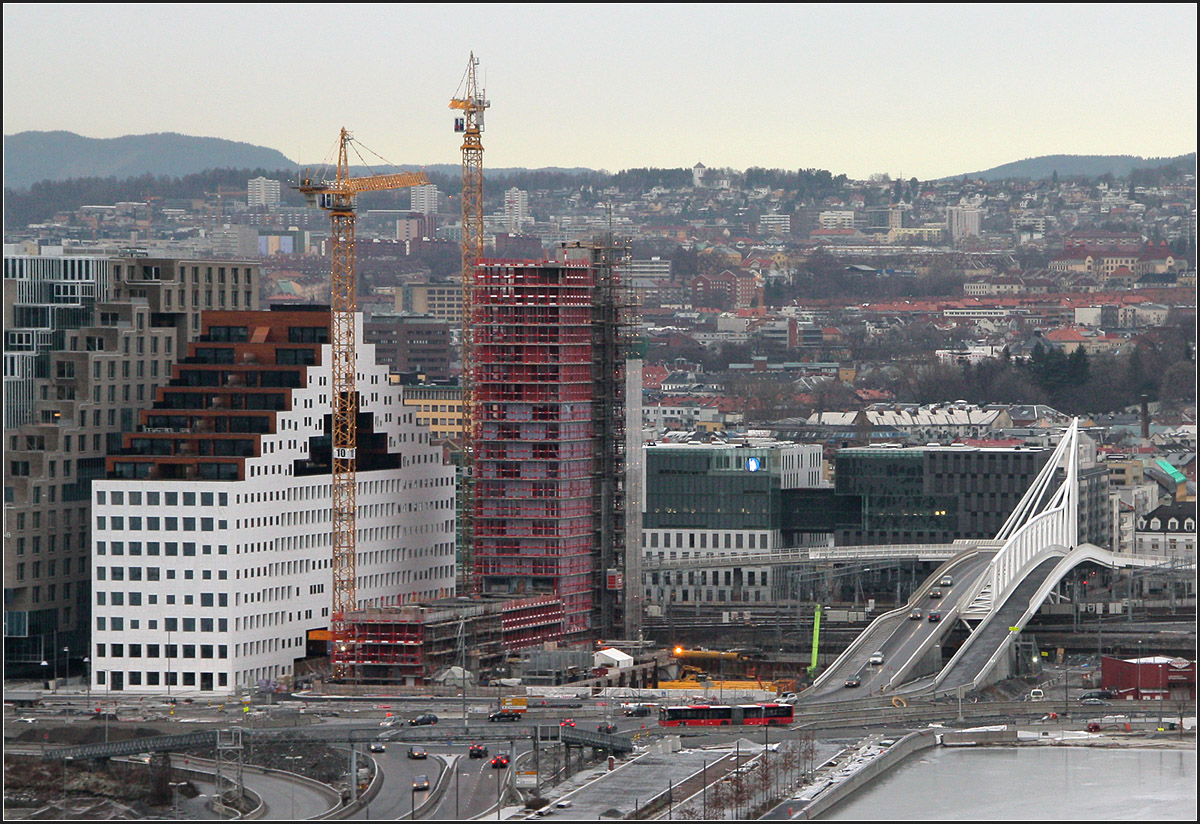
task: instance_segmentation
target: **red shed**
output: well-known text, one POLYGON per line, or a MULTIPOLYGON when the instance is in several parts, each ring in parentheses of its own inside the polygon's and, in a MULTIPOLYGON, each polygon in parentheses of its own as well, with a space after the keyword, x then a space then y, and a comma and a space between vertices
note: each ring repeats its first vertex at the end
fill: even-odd
POLYGON ((1183 699, 1196 700, 1196 663, 1182 658, 1162 656, 1149 656, 1132 659, 1122 659, 1104 656, 1101 663, 1103 687, 1115 693, 1118 699, 1129 700, 1162 700, 1183 699))

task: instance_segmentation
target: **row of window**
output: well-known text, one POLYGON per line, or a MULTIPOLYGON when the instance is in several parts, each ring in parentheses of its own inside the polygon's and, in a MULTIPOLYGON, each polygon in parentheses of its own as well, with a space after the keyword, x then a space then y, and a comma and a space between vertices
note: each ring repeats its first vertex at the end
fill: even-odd
MULTIPOLYGON (((124 672, 112 671, 111 690, 121 690, 126 686, 172 686, 197 687, 197 673, 192 671, 162 673, 155 671, 146 672, 136 671, 124 672)), ((200 673, 200 690, 213 690, 213 673, 200 673)), ((228 673, 218 672, 216 676, 217 687, 228 687, 228 673)), ((96 675, 97 686, 108 686, 105 672, 97 670, 96 675)))
MULTIPOLYGON (((695 533, 674 532, 674 544, 672 544, 672 532, 665 532, 648 531, 643 533, 642 540, 643 547, 658 548, 660 533, 662 538, 662 546, 669 549, 673 546, 679 549, 685 548, 685 534, 686 536, 686 549, 770 549, 770 534, 746 533, 739 532, 735 533, 725 532, 722 548, 722 534, 712 534, 711 548, 709 544, 709 534, 705 532, 695 533)), ((672 551, 669 557, 673 559, 677 556, 672 551)), ((665 554, 660 552, 658 557, 662 558, 665 554)), ((683 557, 688 557, 685 552, 683 557)))
POLYGON ((191 506, 200 505, 206 507, 213 507, 215 499, 221 507, 228 505, 228 494, 223 492, 219 493, 205 492, 162 492, 152 491, 144 493, 140 491, 129 491, 127 497, 124 491, 114 489, 111 493, 101 490, 96 493, 96 505, 105 505, 110 497, 112 505, 125 505, 127 499, 130 506, 141 506, 144 500, 146 506, 157 507, 161 505, 172 506, 184 505, 191 506))
MULTIPOLYGON (((218 520, 208 517, 197 518, 168 516, 169 517, 149 516, 144 518, 140 516, 128 516, 128 531, 143 531, 143 519, 145 524, 145 529, 151 531, 180 531, 182 521, 182 531, 189 532, 197 530, 197 520, 200 525, 200 531, 210 532, 217 528, 221 530, 227 529, 227 520, 218 520)), ((97 516, 97 530, 122 531, 126 529, 126 516, 97 516)))
MULTIPOLYGON (((96 580, 129 581, 161 581, 161 567, 119 566, 108 567, 104 566, 96 566, 95 571, 96 580)), ((208 569, 201 569, 201 580, 212 580, 214 570, 208 569)), ((166 567, 166 580, 175 580, 177 570, 171 567, 166 567)), ((193 580, 195 571, 190 569, 183 569, 183 580, 193 580)), ((226 580, 228 575, 228 569, 217 569, 217 580, 226 580)))

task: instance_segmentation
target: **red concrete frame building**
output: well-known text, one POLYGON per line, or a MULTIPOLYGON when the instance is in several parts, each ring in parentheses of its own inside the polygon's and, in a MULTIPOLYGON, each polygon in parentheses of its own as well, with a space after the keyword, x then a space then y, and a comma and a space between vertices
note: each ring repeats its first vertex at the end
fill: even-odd
POLYGON ((476 468, 474 558, 482 595, 515 597, 556 594, 564 606, 563 636, 581 638, 592 626, 596 561, 595 501, 597 489, 593 403, 593 294, 597 284, 596 269, 584 262, 481 261, 475 270, 475 295, 473 305, 476 468))

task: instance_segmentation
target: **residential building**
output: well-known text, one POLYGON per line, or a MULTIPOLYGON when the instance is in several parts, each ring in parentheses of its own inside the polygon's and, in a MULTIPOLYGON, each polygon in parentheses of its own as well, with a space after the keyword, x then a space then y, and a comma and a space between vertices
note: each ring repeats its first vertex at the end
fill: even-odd
POLYGON ((431 184, 410 187, 410 211, 425 215, 438 215, 442 194, 435 185, 431 184))
MULTIPOLYGON (((93 482, 92 579, 95 615, 91 653, 92 688, 125 693, 157 693, 170 688, 228 694, 257 683, 291 677, 311 634, 329 630, 331 605, 331 429, 329 309, 204 313, 202 340, 188 345, 187 360, 175 366, 170 387, 160 388, 154 409, 143 411, 140 431, 124 436, 124 449, 107 459, 108 478, 93 482)), ((361 317, 358 323, 359 412, 357 428, 357 603, 362 608, 423 602, 454 595, 455 509, 454 468, 443 464, 442 451, 402 404, 401 389, 390 384, 370 345, 361 343, 361 317)))
POLYGON ((514 187, 504 191, 504 215, 507 228, 509 232, 516 233, 522 232, 526 225, 533 222, 533 218, 530 212, 528 192, 514 187))
POLYGON ((199 329, 197 304, 258 301, 258 267, 241 261, 220 261, 54 256, 8 256, 4 259, 6 508, 5 547, 5 659, 12 673, 23 663, 36 664, 67 646, 78 660, 87 655, 91 608, 89 559, 91 542, 90 484, 104 475, 105 456, 120 449, 122 434, 136 431, 138 410, 151 406, 157 389, 168 383, 172 365, 199 329))
POLYGON ((264 177, 258 177, 247 181, 247 205, 251 208, 272 206, 281 203, 281 183, 277 180, 271 180, 264 177))
POLYGON ((978 237, 980 233, 982 212, 978 209, 958 206, 948 206, 946 212, 947 226, 951 241, 956 243, 964 240, 969 237, 978 237))
POLYGON ((1161 506, 1144 515, 1138 516, 1136 523, 1135 542, 1135 554, 1164 557, 1183 563, 1195 563, 1197 538, 1196 503, 1192 501, 1161 506))

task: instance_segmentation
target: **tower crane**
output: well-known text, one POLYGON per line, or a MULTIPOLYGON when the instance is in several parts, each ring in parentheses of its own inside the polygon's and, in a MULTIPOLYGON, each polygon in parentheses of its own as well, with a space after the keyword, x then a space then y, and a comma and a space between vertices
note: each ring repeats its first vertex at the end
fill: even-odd
POLYGON ((315 181, 306 173, 295 188, 305 195, 308 203, 329 211, 331 220, 332 258, 330 339, 332 353, 332 537, 333 599, 331 619, 332 661, 335 678, 351 677, 359 659, 347 646, 345 613, 356 608, 356 492, 356 422, 358 410, 356 352, 355 197, 362 192, 388 190, 428 184, 428 179, 422 171, 350 177, 347 157, 352 135, 343 127, 339 136, 336 176, 333 181, 315 181))
POLYGON ((483 198, 483 149, 481 134, 484 128, 484 112, 490 105, 485 93, 478 89, 476 70, 479 62, 471 51, 462 87, 463 96, 451 98, 450 108, 462 112, 454 121, 455 132, 463 134, 462 153, 462 325, 461 332, 462 372, 461 376, 463 433, 462 464, 462 569, 464 594, 478 595, 474 566, 474 463, 478 419, 472 377, 474 358, 472 337, 474 268, 484 249, 483 198))

